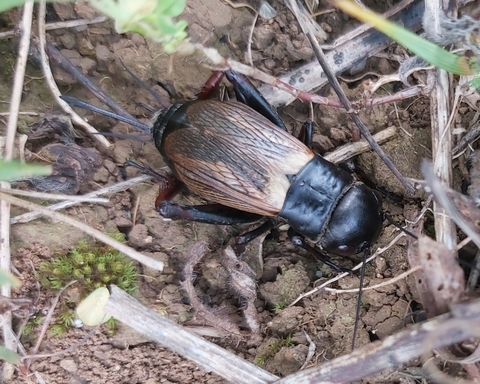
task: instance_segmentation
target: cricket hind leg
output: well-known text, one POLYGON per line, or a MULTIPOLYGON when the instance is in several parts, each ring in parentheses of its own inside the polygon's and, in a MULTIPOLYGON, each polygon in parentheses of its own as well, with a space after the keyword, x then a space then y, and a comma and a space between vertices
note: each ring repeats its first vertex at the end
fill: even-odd
POLYGON ((225 75, 232 85, 233 85, 237 100, 253 109, 264 116, 277 126, 286 131, 286 127, 276 111, 267 101, 250 81, 247 77, 231 70, 225 72, 221 71, 217 71, 213 73, 197 96, 199 100, 203 100, 211 98, 214 92, 218 88, 225 75))
POLYGON ((256 87, 252 84, 248 78, 243 75, 228 69, 225 73, 228 80, 233 84, 236 95, 238 101, 245 104, 264 116, 277 126, 285 131, 287 130, 282 120, 276 111, 261 94, 256 87))
POLYGON ((156 210, 165 218, 176 220, 186 220, 221 225, 227 225, 250 224, 261 220, 263 216, 242 211, 219 204, 189 205, 184 205, 170 202, 178 193, 184 185, 172 174, 167 172, 157 172, 147 165, 139 164, 131 160, 127 160, 126 164, 132 166, 153 177, 160 183, 160 191, 155 203, 156 210))

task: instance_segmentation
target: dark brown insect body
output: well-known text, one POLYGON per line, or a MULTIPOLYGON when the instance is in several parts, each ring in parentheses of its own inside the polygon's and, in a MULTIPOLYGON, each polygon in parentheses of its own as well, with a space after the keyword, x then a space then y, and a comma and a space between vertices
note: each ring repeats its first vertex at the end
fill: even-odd
MULTIPOLYGON (((290 224, 289 235, 293 243, 306 249, 316 257, 336 270, 346 270, 328 260, 324 254, 304 241, 305 236, 328 253, 345 256, 367 250, 377 240, 383 225, 384 215, 381 210, 381 199, 377 194, 340 167, 325 160, 310 149, 313 124, 306 124, 302 129, 302 142, 290 135, 276 112, 246 78, 232 71, 227 71, 226 76, 234 86, 238 102, 225 102, 201 100, 172 105, 156 117, 151 131, 156 146, 176 177, 160 175, 147 167, 139 167, 160 179, 164 187, 156 202, 157 211, 166 218, 191 220, 215 224, 244 224, 266 219, 260 227, 239 237, 238 243, 245 243, 274 227, 280 219, 290 224), (187 206, 169 202, 178 190, 177 180, 187 186, 189 190, 216 204, 187 206)), ((69 97, 62 97, 70 104, 104 114, 133 125, 143 131, 149 131, 149 127, 69 97)), ((207 97, 224 76, 215 73, 199 96, 207 97)))
POLYGON ((159 211, 164 217, 182 218, 213 223, 228 224, 241 223, 234 218, 235 211, 251 213, 245 221, 252 221, 265 217, 278 217, 286 221, 295 232, 308 238, 327 252, 341 256, 350 255, 365 249, 376 241, 382 229, 383 217, 380 200, 374 192, 335 164, 329 162, 313 152, 304 144, 251 108, 239 102, 223 102, 207 100, 199 100, 180 104, 175 104, 157 117, 152 131, 156 146, 177 178, 193 192, 211 201, 233 209, 224 208, 229 212, 219 219, 201 216, 207 211, 198 206, 187 214, 182 206, 182 214, 171 208, 179 206, 166 201, 159 206, 159 211))

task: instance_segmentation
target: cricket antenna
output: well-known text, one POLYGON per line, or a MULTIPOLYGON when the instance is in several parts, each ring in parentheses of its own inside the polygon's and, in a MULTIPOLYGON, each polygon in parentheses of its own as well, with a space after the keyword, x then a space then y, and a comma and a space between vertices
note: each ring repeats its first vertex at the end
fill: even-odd
MULTIPOLYGON (((356 309, 354 331, 353 333, 352 348, 353 351, 355 347, 355 340, 357 335, 358 329, 358 323, 360 319, 361 301, 363 293, 363 288, 365 272, 367 258, 370 254, 370 247, 366 247, 363 251, 362 266, 360 274, 359 290, 356 309)), ((407 235, 415 239, 419 239, 414 234, 404 228, 395 221, 391 216, 384 212, 383 215, 385 219, 403 232, 407 235)))
POLYGON ((105 110, 82 101, 76 98, 68 96, 63 96, 63 95, 59 97, 73 107, 77 107, 94 112, 99 113, 108 117, 110 117, 128 124, 139 129, 140 130, 146 132, 150 132, 150 127, 147 125, 139 122, 139 121, 126 118, 115 113, 105 110))
POLYGON ((416 240, 418 239, 417 236, 412 233, 404 228, 394 220, 391 216, 384 212, 383 214, 385 219, 391 224, 406 234, 406 235, 411 237, 416 240))
POLYGON ((355 348, 355 342, 358 330, 358 323, 360 319, 361 301, 363 294, 363 287, 365 274, 366 264, 367 258, 370 253, 370 247, 366 247, 363 251, 362 266, 360 276, 359 291, 358 295, 356 308, 355 319, 354 329, 352 341, 352 352, 355 348))

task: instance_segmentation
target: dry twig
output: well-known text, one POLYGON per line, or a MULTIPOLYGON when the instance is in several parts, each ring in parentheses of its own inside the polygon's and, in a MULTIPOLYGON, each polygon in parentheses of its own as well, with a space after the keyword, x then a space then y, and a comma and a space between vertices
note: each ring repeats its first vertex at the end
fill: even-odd
MULTIPOLYGON (((32 355, 37 353, 44 338, 53 316, 54 311, 61 295, 68 287, 77 281, 71 281, 64 287, 59 291, 57 293, 51 305, 42 325, 40 333, 34 346, 32 350, 32 355)), ((31 359, 26 364, 27 368, 31 365, 31 359)))
POLYGON ((413 193, 414 189, 406 179, 399 171, 383 150, 372 137, 368 129, 359 117, 357 111, 352 110, 352 104, 348 99, 331 69, 321 48, 310 26, 302 22, 303 20, 299 14, 299 3, 295 0, 287 0, 287 2, 297 18, 303 32, 307 37, 311 45, 315 55, 330 83, 332 87, 335 91, 350 117, 359 129, 363 136, 390 170, 405 187, 408 190, 413 193))
MULTIPOLYGON (((30 38, 33 15, 33 0, 28 0, 25 4, 22 20, 20 28, 22 34, 20 42, 15 72, 12 94, 10 100, 10 112, 7 129, 4 160, 8 161, 12 159, 19 112, 23 88, 24 76, 30 43, 30 38)), ((0 201, 0 268, 4 271, 9 272, 11 267, 10 238, 10 204, 6 201, 0 201)), ((4 346, 9 349, 16 349, 16 340, 8 331, 11 327, 12 316, 10 312, 3 314, 3 338, 4 346)), ((3 370, 2 375, 3 379, 7 381, 12 378, 14 372, 12 364, 6 363, 3 370)), ((11 288, 8 284, 1 287, 1 294, 7 297, 11 297, 11 288)), ((10 184, 2 182, 0 187, 5 188, 10 188, 10 184)))
POLYGON ((28 191, 16 189, 6 189, 0 188, 0 192, 2 192, 14 195, 24 196, 28 197, 49 200, 60 200, 76 202, 78 203, 83 202, 106 204, 109 204, 109 200, 105 198, 100 198, 83 196, 54 194, 48 193, 44 193, 32 191, 28 191))
POLYGON ((160 261, 155 260, 140 253, 124 244, 117 241, 100 231, 66 215, 56 212, 24 200, 16 198, 7 194, 0 192, 0 199, 10 203, 33 211, 37 211, 44 215, 53 219, 61 221, 78 228, 89 235, 116 249, 131 258, 147 266, 156 270, 163 270, 164 264, 160 261))
MULTIPOLYGON (((101 23, 107 20, 107 17, 103 16, 99 16, 91 19, 81 19, 64 21, 58 22, 48 23, 44 26, 46 31, 58 29, 79 27, 80 26, 101 23)), ((3 32, 0 33, 0 39, 10 38, 15 36, 17 33, 14 29, 9 31, 3 32)))
POLYGON ((43 0, 39 6, 39 15, 38 19, 39 29, 39 39, 38 37, 40 58, 42 68, 45 78, 45 80, 53 95, 57 102, 68 115, 71 118, 72 122, 82 127, 86 131, 91 134, 93 139, 97 141, 102 147, 109 148, 111 144, 109 142, 104 136, 98 134, 98 131, 83 119, 64 101, 60 99, 61 93, 58 88, 50 68, 50 65, 46 54, 45 19, 45 3, 43 0))
POLYGON ((110 286, 111 295, 104 310, 120 321, 146 336, 152 340, 190 360, 195 362, 206 371, 212 371, 229 381, 241 384, 264 384, 274 382, 278 377, 238 357, 232 353, 187 331, 182 327, 165 318, 154 311, 142 305, 138 301, 115 286, 110 286))
MULTIPOLYGON (((346 272, 338 275, 335 277, 329 280, 317 287, 301 295, 292 302, 289 306, 293 306, 299 301, 306 297, 310 296, 315 293, 318 292, 334 282, 339 280, 349 275, 350 274, 346 272)), ((366 260, 366 263, 368 263, 379 255, 387 250, 397 243, 400 239, 406 235, 403 232, 398 235, 386 246, 382 248, 377 249, 375 253, 366 260)), ((363 262, 355 266, 352 270, 353 271, 357 270, 361 268, 363 264, 363 262)))
MULTIPOLYGON (((343 162, 356 156, 367 151, 371 150, 371 147, 365 139, 359 141, 346 144, 337 148, 332 152, 328 153, 323 156, 327 160, 337 164, 343 162)), ((389 127, 374 135, 373 134, 373 139, 379 144, 383 143, 387 141, 394 136, 397 132, 397 127, 389 127)))
MULTIPOLYGON (((111 194, 121 191, 126 190, 140 183, 151 180, 151 176, 147 175, 142 175, 137 177, 109 186, 103 188, 89 193, 83 196, 85 198, 93 198, 99 196, 111 194)), ((36 219, 37 218, 42 216, 42 213, 34 211, 28 213, 22 214, 14 217, 10 220, 10 224, 25 223, 36 219)), ((70 201, 72 200, 48 206, 49 211, 55 211, 67 208, 78 205, 81 202, 77 201, 70 201)))
MULTIPOLYGON (((432 145, 434 172, 446 186, 450 187, 452 182, 452 136, 450 126, 448 123, 451 106, 450 103, 450 78, 447 72, 441 69, 437 69, 429 74, 429 80, 434 83, 434 88, 431 94, 430 100, 430 104, 432 135, 432 145)), ((451 218, 446 215, 444 209, 435 202, 434 207, 435 232, 437 241, 446 245, 448 249, 454 250, 456 243, 456 228, 451 218)), ((432 31, 441 36, 440 17, 443 12, 442 2, 439 0, 425 0, 425 21, 427 19, 432 31)))

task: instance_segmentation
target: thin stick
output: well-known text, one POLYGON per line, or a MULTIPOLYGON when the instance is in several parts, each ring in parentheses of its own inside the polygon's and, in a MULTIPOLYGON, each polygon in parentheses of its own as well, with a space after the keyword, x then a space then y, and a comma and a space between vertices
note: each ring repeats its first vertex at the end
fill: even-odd
POLYGON ((438 206, 443 208, 444 215, 449 218, 458 225, 467 236, 470 237, 477 247, 480 248, 480 236, 472 225, 470 225, 458 211, 446 193, 443 185, 440 180, 436 175, 431 165, 427 160, 423 160, 421 168, 430 189, 430 193, 433 195, 434 199, 438 206))
MULTIPOLYGON (((325 155, 324 158, 334 163, 339 163, 347 160, 360 154, 371 150, 371 147, 368 142, 364 139, 356 142, 346 144, 338 148, 334 151, 325 155)), ((387 141, 391 138, 396 135, 397 131, 397 127, 389 127, 378 133, 373 135, 373 139, 379 144, 383 143, 387 141)))
POLYGON ((10 100, 9 118, 7 128, 5 147, 5 153, 4 160, 8 161, 13 158, 14 142, 17 128, 18 116, 20 109, 20 105, 22 96, 25 70, 28 57, 28 52, 30 45, 31 24, 32 22, 33 2, 29 1, 25 4, 21 27, 22 32, 22 36, 19 48, 17 64, 16 63, 15 74, 12 93, 10 100))
POLYGON ((290 7, 298 19, 302 30, 309 40, 316 57, 328 79, 331 85, 335 91, 350 117, 357 126, 364 137, 382 160, 390 170, 405 187, 408 190, 412 193, 416 192, 414 188, 398 170, 393 163, 384 152, 382 148, 376 143, 369 131, 358 115, 357 111, 353 111, 351 103, 345 94, 337 79, 328 64, 325 56, 313 32, 304 24, 300 23, 301 19, 296 12, 297 8, 296 0, 288 0, 290 7))
POLYGON ((425 87, 421 86, 414 86, 409 88, 408 88, 390 95, 375 97, 371 98, 365 102, 366 101, 356 101, 352 103, 357 109, 364 109, 385 104, 392 103, 424 94, 428 91, 425 87))
POLYGON ((43 0, 39 6, 39 15, 38 19, 39 29, 39 39, 38 37, 40 59, 42 68, 45 78, 47 84, 54 97, 63 110, 68 114, 72 121, 74 123, 80 126, 91 135, 93 139, 97 141, 102 147, 109 148, 111 145, 109 141, 103 136, 98 134, 97 130, 83 119, 64 101, 60 99, 61 93, 56 84, 55 80, 51 71, 49 62, 46 54, 45 21, 45 4, 43 0))
MULTIPOLYGON (((29 111, 21 111, 17 114, 20 115, 34 116, 38 116, 41 115, 37 112, 29 111)), ((10 112, 2 112, 1 111, 0 116, 9 116, 10 114, 10 112)))
POLYGON ((198 364, 202 368, 207 371, 212 371, 226 379, 227 381, 242 384, 264 384, 274 382, 278 377, 250 363, 228 351, 202 338, 187 331, 182 327, 176 324, 152 310, 142 305, 135 299, 117 287, 115 285, 110 286, 111 295, 105 307, 105 311, 123 323, 163 346, 198 364))
MULTIPOLYGON (((77 281, 71 281, 57 293, 52 303, 51 304, 43 323, 40 333, 36 342, 32 350, 32 355, 37 353, 44 338, 53 316, 54 311, 58 303, 59 299, 61 295, 68 287, 77 281)), ((31 360, 26 363, 27 367, 29 367, 31 363, 31 360)))
POLYGON ((89 332, 80 340, 66 349, 51 353, 31 355, 26 355, 21 358, 21 361, 27 361, 35 359, 46 358, 52 357, 59 356, 69 353, 87 342, 99 328, 101 324, 95 327, 89 332))
MULTIPOLYGON (((7 128, 4 160, 10 161, 13 157, 14 144, 17 126, 18 117, 23 89, 24 77, 30 43, 31 28, 33 16, 33 0, 28 0, 25 4, 20 29, 22 34, 20 42, 11 98, 10 113, 7 128)), ((9 272, 11 267, 10 236, 10 204, 3 200, 0 204, 0 267, 4 272, 9 272)), ((16 340, 8 331, 12 325, 12 316, 10 311, 3 315, 3 340, 4 346, 8 349, 16 350, 16 340)), ((13 376, 14 371, 13 364, 5 363, 2 375, 3 381, 10 381, 13 376)), ((7 283, 1 286, 1 294, 7 297, 11 297, 11 287, 7 283)), ((10 184, 2 182, 0 187, 10 189, 10 184)))
MULTIPOLYGON (((327 286, 349 275, 350 274, 346 272, 342 273, 309 291, 302 294, 293 301, 289 306, 289 307, 294 305, 301 300, 306 297, 310 296, 319 291, 323 289, 327 286)), ((376 252, 366 260, 367 263, 374 259, 380 254, 384 252, 390 248, 400 240, 405 235, 403 232, 398 235, 386 246, 382 248, 378 248, 376 252)), ((355 266, 352 270, 352 272, 362 267, 363 262, 355 266)))
POLYGON ((163 270, 164 265, 161 261, 157 261, 142 254, 129 247, 124 244, 119 242, 108 236, 102 232, 66 215, 56 212, 54 212, 48 209, 24 200, 16 198, 7 194, 0 192, 0 199, 21 207, 34 211, 38 211, 42 214, 56 220, 61 221, 80 229, 89 235, 99 240, 123 253, 129 257, 151 268, 158 270, 163 270))
MULTIPOLYGON (((422 269, 422 266, 418 265, 404 272, 399 275, 387 280, 387 281, 374 285, 362 288, 364 292, 365 291, 381 288, 385 286, 390 285, 396 282, 405 278, 409 275, 418 271, 422 269)), ((358 293, 360 288, 346 289, 337 289, 325 287, 324 290, 333 293, 358 293)))
MULTIPOLYGON (((47 23, 45 26, 46 31, 65 28, 71 28, 85 25, 89 25, 103 22, 107 20, 107 17, 103 16, 99 16, 92 19, 81 19, 64 21, 51 23, 47 23)), ((18 33, 14 30, 3 32, 0 33, 0 39, 4 39, 13 37, 18 33)))
MULTIPOLYGON (((437 69, 429 74, 429 79, 434 82, 434 88, 430 97, 431 126, 432 132, 432 147, 434 172, 447 187, 451 187, 452 183, 452 134, 448 122, 450 106, 450 81, 448 73, 441 69, 437 69)), ((434 215, 435 232, 437 241, 444 244, 449 250, 454 250, 456 245, 456 228, 454 222, 445 214, 445 210, 435 202, 433 207, 434 215)), ((440 20, 442 11, 442 2, 439 0, 425 0, 425 16, 434 31, 440 36, 441 34, 440 20)))
POLYGON ((8 193, 9 194, 23 196, 48 200, 59 200, 77 202, 102 203, 106 204, 110 202, 107 198, 100 198, 81 196, 73 196, 57 194, 44 193, 32 191, 28 191, 15 189, 6 189, 0 188, 0 192, 8 193))
MULTIPOLYGON (((132 179, 109 186, 96 191, 94 191, 83 196, 83 197, 88 198, 93 198, 98 196, 112 194, 121 191, 126 190, 142 182, 150 180, 152 176, 146 175, 142 175, 132 179)), ((25 223, 33 220, 43 215, 42 213, 33 211, 28 213, 22 214, 14 217, 10 220, 10 224, 25 223)), ((78 205, 81 202, 71 201, 67 201, 60 203, 48 206, 49 211, 55 211, 78 205)))
POLYGON ((255 16, 251 26, 251 28, 249 32, 247 48, 247 56, 249 65, 253 66, 252 52, 251 48, 253 36, 254 31, 256 23, 258 19, 258 14, 259 13, 255 12, 255 16))

